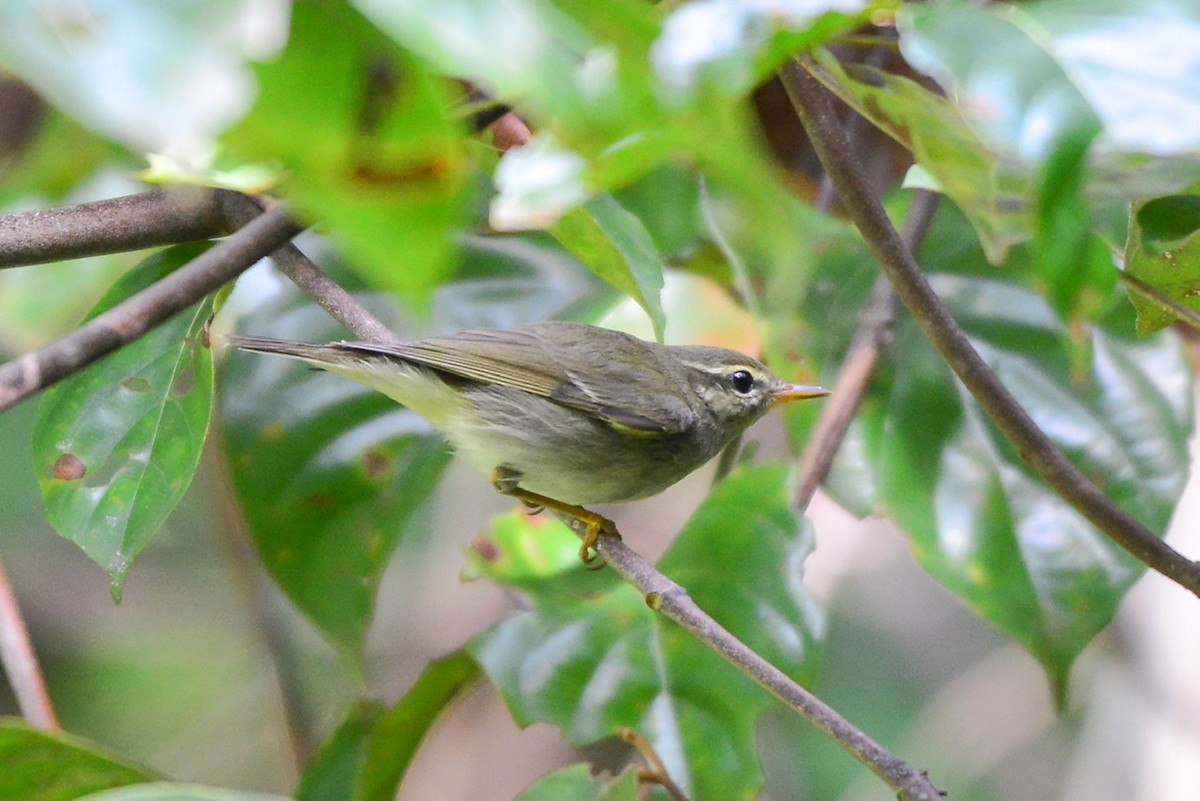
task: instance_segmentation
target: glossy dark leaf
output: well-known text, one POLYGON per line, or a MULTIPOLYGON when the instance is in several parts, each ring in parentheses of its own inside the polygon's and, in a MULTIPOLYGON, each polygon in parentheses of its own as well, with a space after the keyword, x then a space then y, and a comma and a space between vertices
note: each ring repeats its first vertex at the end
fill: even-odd
MULTIPOLYGON (((114 596, 119 599, 128 569, 186 491, 199 462, 211 411, 213 386, 211 353, 201 333, 212 309, 208 299, 183 312, 141 338, 50 389, 43 395, 33 436, 34 460, 48 521, 64 536, 73 541, 109 573, 114 596)), ((204 246, 179 246, 150 257, 118 282, 93 310, 94 316, 157 280, 201 253, 204 246)))
POLYGON ((53 734, 31 728, 21 720, 0 717, 0 801, 69 801, 100 790, 155 780, 155 775, 145 768, 118 758, 83 740, 64 734, 53 734))
MULTIPOLYGON (((883 502, 913 539, 915 552, 925 568, 987 619, 1022 642, 1044 663, 1060 690, 1073 658, 1110 619, 1121 597, 1143 569, 1042 483, 986 418, 911 322, 905 321, 899 330, 889 388, 885 407, 869 406, 867 429, 875 435, 868 449, 879 471, 883 502)), ((1036 292, 1008 278, 988 273, 981 251, 960 248, 962 218, 948 211, 941 215, 921 255, 935 286, 984 357, 1043 430, 1110 497, 1154 531, 1163 533, 1188 473, 1186 443, 1191 430, 1190 370, 1179 341, 1170 334, 1134 340, 1128 313, 1113 313, 1091 330, 1089 356, 1079 365, 1060 317, 1036 292)))
MULTIPOLYGON (((825 486, 856 514, 889 513, 908 534, 924 567, 990 622, 1026 645, 1046 666, 1060 690, 1073 659, 1106 622, 1142 568, 1045 486, 988 420, 912 320, 901 312, 896 332, 825 486)), ((1036 289, 1044 284, 1041 272, 1018 252, 1000 271, 989 265, 967 220, 952 206, 942 205, 919 256, 933 284, 981 352, 1038 424, 1107 494, 1156 532, 1163 532, 1189 471, 1186 443, 1191 430, 1190 369, 1177 337, 1167 334, 1137 341, 1127 302, 1118 296, 1098 323, 1071 326, 1036 289)), ((829 249, 821 259, 804 311, 811 326, 801 346, 821 364, 822 378, 836 369, 875 280, 877 269, 848 245, 829 249)), ((791 419, 793 433, 804 438, 807 419, 791 419)), ((1079 289, 1094 292, 1096 286, 1084 281, 1079 289)))
MULTIPOLYGON (((583 570, 577 559, 578 541, 558 523, 533 525, 510 517, 475 552, 474 569, 494 579, 517 586, 530 595, 532 608, 503 622, 476 640, 473 650, 521 723, 538 720, 556 723, 577 744, 594 742, 628 725, 647 737, 666 762, 671 778, 700 798, 750 798, 762 784, 753 746, 755 718, 772 702, 766 694, 690 635, 650 610, 636 591, 611 577, 583 570)), ((803 560, 811 548, 811 533, 787 503, 791 473, 777 465, 745 469, 722 482, 697 511, 659 565, 665 574, 679 580, 702 607, 760 653, 797 679, 810 677, 817 657, 820 616, 800 583, 803 560)))

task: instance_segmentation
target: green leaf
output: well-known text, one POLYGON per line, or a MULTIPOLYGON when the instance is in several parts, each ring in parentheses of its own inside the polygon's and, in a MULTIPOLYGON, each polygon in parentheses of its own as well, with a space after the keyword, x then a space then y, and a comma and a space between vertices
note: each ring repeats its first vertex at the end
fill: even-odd
POLYGON ((260 95, 251 112, 223 139, 230 148, 248 158, 281 161, 291 172, 283 187, 302 211, 332 228, 355 261, 354 266, 374 286, 423 299, 448 272, 454 247, 449 234, 465 220, 467 162, 460 129, 451 112, 451 99, 421 62, 386 38, 344 3, 302 3, 294 5, 288 48, 275 60, 257 67, 260 95))
POLYGON ((478 664, 463 652, 456 652, 430 663, 412 688, 390 710, 377 703, 361 702, 353 705, 344 721, 305 770, 297 795, 297 801, 390 801, 396 797, 403 776, 421 741, 444 709, 463 689, 475 681, 480 672, 478 664))
MULTIPOLYGON (((373 728, 385 710, 382 704, 372 701, 357 701, 350 706, 342 721, 334 732, 321 746, 320 750, 304 768, 296 794, 296 801, 346 801, 353 797, 363 766, 366 745, 373 728)), ((395 798, 394 787, 393 794, 387 798, 395 798)))
MULTIPOLYGON (((49 389, 42 397, 33 434, 33 456, 47 518, 58 532, 78 545, 110 574, 114 598, 120 599, 126 574, 136 556, 152 538, 187 489, 198 465, 211 413, 213 385, 211 352, 203 341, 202 329, 211 312, 211 300, 205 300, 83 371, 49 389)), ((95 316, 173 271, 205 250, 206 244, 174 247, 150 257, 116 284, 90 314, 95 316)))
POLYGON ((1166 197, 1146 202, 1137 210, 1136 220, 1142 231, 1142 238, 1147 244, 1161 249, 1175 247, 1181 241, 1193 235, 1200 227, 1200 195, 1192 194, 1166 197))
MULTIPOLYGON (((772 703, 768 695, 678 626, 651 611, 634 589, 565 559, 568 548, 578 549, 578 541, 559 523, 510 528, 476 547, 475 568, 498 581, 521 587, 531 598, 532 608, 500 623, 475 641, 473 651, 502 693, 519 724, 542 720, 561 726, 573 744, 591 743, 626 725, 645 735, 667 763, 669 775, 695 798, 753 798, 762 784, 753 743, 756 717, 772 703)), ((805 680, 814 670, 821 618, 800 583, 802 563, 812 546, 810 530, 787 504, 791 473, 778 465, 740 470, 718 485, 691 519, 663 560, 660 568, 683 585, 698 603, 748 644, 798 680, 805 680)))
MULTIPOLYGON (((915 553, 926 569, 994 625, 1020 641, 1043 663, 1060 692, 1074 657, 1111 618, 1121 597, 1144 569, 1043 484, 987 419, 911 321, 904 320, 883 373, 892 380, 880 389, 885 399, 866 408, 869 453, 877 469, 884 503, 913 541, 915 553)), ((1108 496, 1154 531, 1163 532, 1186 479, 1189 461, 1185 445, 1191 431, 1190 369, 1178 339, 1168 333, 1145 340, 1132 339, 1128 314, 1113 313, 1090 331, 1090 357, 1080 366, 1069 348, 1065 323, 1034 290, 990 272, 979 249, 963 248, 963 220, 947 208, 938 217, 921 254, 937 290, 985 358, 1041 428, 1108 496)))
MULTIPOLYGON (((313 370, 294 360, 232 352, 220 383, 226 449, 232 477, 255 543, 267 569, 286 594, 344 656, 354 662, 371 620, 377 584, 409 520, 432 492, 449 460, 449 450, 418 416, 379 393, 335 375, 313 370)), ((337 329, 317 306, 294 307, 296 295, 258 312, 252 332, 281 338, 320 342, 338 338, 337 329)))
POLYGON ((663 283, 663 260, 645 227, 638 218, 624 208, 610 195, 602 193, 557 221, 549 230, 556 240, 608 283, 632 297, 649 315, 657 338, 661 341, 665 326, 665 318, 661 303, 663 283))
MULTIPOLYGON (((1141 71, 1130 69, 1130 51, 1160 52, 1164 41, 1188 38, 1200 23, 1193 5, 1167 0, 1150 9, 1138 0, 1047 0, 1035 4, 982 6, 947 1, 906 5, 897 16, 902 51, 912 66, 933 76, 948 90, 944 97, 908 78, 861 66, 846 69, 826 54, 819 60, 840 97, 911 150, 925 174, 969 215, 993 264, 1003 262, 1009 248, 1045 230, 1046 216, 1034 217, 1035 203, 1045 211, 1046 191, 1055 187, 1034 177, 1050 177, 1067 167, 1061 143, 1087 131, 1098 132, 1094 145, 1075 154, 1081 161, 1075 189, 1101 220, 1133 199, 1179 191, 1200 179, 1193 126, 1179 126, 1180 117, 1200 115, 1191 87, 1200 77, 1200 64, 1193 59, 1167 77, 1151 55, 1141 71)), ((1069 295, 1069 282, 1060 274, 1051 279, 1069 295)), ((1085 263, 1099 262, 1094 246, 1085 263)))
POLYGON ((290 801, 283 796, 211 787, 194 784, 167 782, 156 782, 147 784, 138 784, 83 796, 79 801, 290 801))
POLYGON ((546 234, 538 232, 516 236, 494 237, 466 236, 460 240, 460 260, 454 278, 435 289, 430 317, 438 321, 442 331, 454 331, 472 327, 511 327, 533 321, 550 318, 580 319, 587 309, 608 309, 615 301, 616 293, 581 267, 576 260, 546 234))
POLYGON ((1119 277, 1107 247, 1093 232, 1088 205, 1083 195, 1088 149, 1097 131, 1095 127, 1066 133, 1046 161, 1038 192, 1036 240, 1033 252, 1040 275, 1045 283, 1048 297, 1061 317, 1068 321, 1085 320, 1100 312, 1108 302, 1119 277))
POLYGON ((544 777, 522 792, 514 801, 637 801, 638 782, 636 770, 628 769, 616 777, 592 777, 588 766, 580 764, 564 768, 544 777))
POLYGON ((481 673, 479 664, 464 652, 459 651, 432 661, 403 698, 377 720, 366 745, 366 761, 355 799, 359 801, 388 801, 395 797, 402 777, 423 738, 449 703, 463 690, 474 683, 481 673))
MULTIPOLYGON (((766 311, 772 318, 767 354, 770 365, 794 364, 799 353, 809 370, 804 376, 787 376, 803 383, 832 386, 860 321, 863 308, 878 277, 878 269, 860 234, 850 223, 813 211, 805 216, 805 227, 796 232, 809 246, 815 263, 809 280, 796 286, 792 275, 769 276, 771 290, 765 296, 766 311)), ((869 467, 864 421, 875 418, 861 414, 856 417, 838 449, 824 487, 845 509, 861 516, 882 512, 875 473, 869 467)), ((821 403, 795 403, 786 405, 784 412, 794 453, 801 453, 821 412, 821 403)), ((862 401, 867 407, 876 402, 874 395, 868 394, 862 401)))
MULTIPOLYGON (((1125 251, 1125 268, 1130 274, 1177 303, 1200 312, 1200 194, 1164 196, 1134 204, 1130 214, 1129 237, 1125 251)), ((1133 286, 1130 295, 1138 314, 1137 329, 1139 334, 1147 335, 1162 329, 1178 318, 1178 314, 1155 299, 1133 286)))
MULTIPOLYGON (((1060 690, 1074 656, 1104 625, 1141 568, 1044 485, 984 416, 912 320, 903 315, 825 487, 857 514, 890 513, 908 534, 922 563, 935 578, 961 596, 978 614, 1021 642, 1044 663, 1060 690)), ((1177 338, 1168 334, 1142 341, 1132 339, 1129 309, 1119 296, 1100 323, 1072 329, 1036 288, 1044 282, 1019 249, 999 273, 988 264, 963 214, 946 205, 940 209, 919 256, 934 285, 980 351, 1052 439, 1116 501, 1155 531, 1163 531, 1187 476, 1188 460, 1184 446, 1191 428, 1190 372, 1177 338)), ((850 245, 824 252, 802 311, 809 327, 801 348, 819 362, 822 376, 835 372, 876 276, 876 269, 850 245)), ((793 433, 803 440, 805 420, 790 420, 793 433)))
MULTIPOLYGON (((579 567, 579 542, 568 530, 553 518, 533 517, 523 512, 516 512, 494 518, 491 530, 486 537, 476 540, 468 554, 468 562, 463 574, 466 579, 487 578, 510 586, 527 587, 544 592, 548 582, 564 575, 576 579, 575 568, 579 567)), ((611 577, 604 575, 586 579, 591 586, 616 584, 603 580, 611 577)))
POLYGON ((96 791, 141 782, 152 781, 156 776, 144 768, 106 753, 89 742, 61 733, 49 733, 33 729, 22 721, 10 718, 0 719, 0 801, 68 801, 96 791))

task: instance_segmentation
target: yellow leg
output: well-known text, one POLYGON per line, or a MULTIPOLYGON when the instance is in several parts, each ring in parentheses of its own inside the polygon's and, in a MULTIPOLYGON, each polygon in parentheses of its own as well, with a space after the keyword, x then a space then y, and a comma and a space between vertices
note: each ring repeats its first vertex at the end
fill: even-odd
POLYGON ((583 507, 564 503, 555 499, 525 490, 516 485, 520 477, 503 467, 498 467, 493 473, 493 484, 500 493, 513 497, 534 510, 548 509, 568 517, 582 525, 583 543, 580 550, 580 558, 589 568, 598 569, 604 566, 603 562, 596 564, 598 553, 595 547, 601 536, 610 536, 620 539, 620 535, 613 521, 583 507))

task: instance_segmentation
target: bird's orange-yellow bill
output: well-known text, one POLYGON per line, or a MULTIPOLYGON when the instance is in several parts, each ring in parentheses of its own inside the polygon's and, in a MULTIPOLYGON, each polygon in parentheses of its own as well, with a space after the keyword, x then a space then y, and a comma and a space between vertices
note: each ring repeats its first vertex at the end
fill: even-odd
POLYGON ((792 384, 773 394, 773 401, 777 404, 798 400, 809 399, 828 396, 830 391, 820 386, 802 385, 792 384))

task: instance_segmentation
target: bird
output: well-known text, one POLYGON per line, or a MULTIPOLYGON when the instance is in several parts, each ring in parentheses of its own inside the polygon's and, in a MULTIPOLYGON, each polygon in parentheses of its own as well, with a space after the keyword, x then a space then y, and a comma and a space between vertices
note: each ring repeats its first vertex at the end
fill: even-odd
POLYGON ((376 389, 429 421, 468 463, 490 477, 495 488, 535 509, 548 508, 583 524, 581 558, 590 565, 597 557, 596 545, 601 535, 619 536, 613 521, 585 508, 595 504, 622 503, 656 495, 706 463, 769 410, 780 403, 829 395, 822 387, 783 382, 760 361, 738 351, 710 346, 661 344, 602 327, 563 321, 544 321, 508 328, 478 328, 396 344, 344 341, 321 345, 237 334, 227 340, 241 350, 292 357, 376 389))

